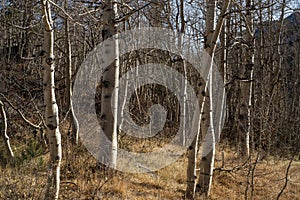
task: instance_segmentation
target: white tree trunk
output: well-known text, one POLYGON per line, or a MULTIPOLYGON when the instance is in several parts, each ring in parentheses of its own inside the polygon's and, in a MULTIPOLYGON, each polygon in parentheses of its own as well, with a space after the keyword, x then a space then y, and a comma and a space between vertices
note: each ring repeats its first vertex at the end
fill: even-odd
POLYGON ((241 150, 243 156, 248 157, 250 153, 250 147, 249 143, 250 139, 250 127, 251 107, 252 85, 253 70, 254 64, 254 39, 253 32, 254 28, 253 27, 253 15, 251 10, 252 6, 252 0, 246 0, 246 14, 245 18, 246 30, 245 40, 247 44, 245 55, 245 64, 241 70, 240 75, 243 80, 240 81, 241 95, 241 102, 239 110, 239 123, 238 130, 242 140, 241 139, 242 145, 241 143, 242 152, 241 150))
POLYGON ((183 54, 182 49, 182 47, 185 41, 183 41, 185 32, 185 26, 184 7, 184 1, 182 0, 180 0, 180 9, 179 7, 180 13, 180 18, 181 26, 179 32, 178 43, 179 49, 181 53, 181 58, 183 63, 184 78, 183 82, 181 86, 181 94, 183 98, 183 105, 181 105, 183 108, 183 114, 184 120, 182 120, 182 143, 184 147, 186 144, 186 119, 187 121, 186 116, 187 98, 187 86, 188 82, 187 73, 187 64, 185 59, 182 55, 183 54))
POLYGON ((10 145, 9 136, 8 138, 7 131, 7 119, 6 114, 4 109, 4 105, 2 101, 0 99, 0 115, 2 119, 3 135, 2 133, 5 144, 5 146, 10 157, 13 158, 14 156, 14 154, 10 145))
MULTIPOLYGON (((68 115, 70 116, 71 130, 71 135, 73 144, 78 144, 79 126, 77 119, 74 112, 72 98, 72 57, 71 59, 72 54, 70 37, 69 30, 69 21, 67 17, 66 16, 65 23, 65 37, 66 43, 65 41, 66 47, 66 61, 67 65, 65 69, 66 83, 66 88, 67 92, 66 93, 66 106, 68 110, 68 115)), ((67 1, 65 3, 67 8, 67 1)))
POLYGON ((117 32, 117 24, 115 20, 118 17, 117 12, 117 3, 113 0, 107 0, 103 2, 103 25, 102 36, 103 40, 109 39, 114 41, 112 46, 106 46, 107 50, 104 52, 110 54, 114 54, 115 60, 103 73, 102 81, 101 108, 101 126, 105 134, 111 142, 111 146, 107 146, 112 149, 107 149, 106 144, 101 144, 101 148, 108 153, 106 158, 99 158, 112 167, 115 168, 117 163, 117 150, 118 146, 117 141, 117 134, 118 130, 117 126, 118 106, 118 100, 119 78, 119 58, 117 32), (115 91, 113 94, 113 89, 115 91), (116 96, 111 96, 114 94, 116 96), (110 102, 113 101, 113 103, 110 102))
MULTIPOLYGON (((216 135, 220 133, 215 133, 213 110, 213 99, 210 95, 212 94, 213 84, 213 75, 214 55, 216 47, 216 43, 219 37, 223 24, 226 12, 230 4, 230 0, 225 0, 223 3, 222 9, 217 22, 216 26, 214 25, 215 19, 215 14, 216 0, 206 0, 207 7, 206 24, 206 29, 205 34, 206 36, 205 49, 211 57, 209 79, 210 79, 208 87, 210 94, 206 97, 209 102, 209 106, 203 109, 209 111, 209 127, 210 128, 206 129, 208 126, 204 126, 202 131, 204 141, 203 142, 203 150, 200 163, 200 173, 198 182, 197 187, 197 191, 206 196, 209 196, 211 188, 212 182, 214 163, 216 135)), ((218 130, 219 132, 222 130, 218 130)))
POLYGON ((200 116, 195 118, 197 120, 193 121, 192 128, 191 130, 197 130, 197 132, 195 138, 188 151, 188 157, 187 178, 187 187, 185 197, 188 199, 194 199, 196 190, 198 193, 200 189, 200 184, 196 185, 197 181, 196 164, 197 166, 198 145, 198 141, 199 139, 203 140, 203 137, 199 138, 200 136, 200 127, 201 129, 201 133, 206 133, 209 127, 209 103, 205 97, 206 96, 207 84, 203 80, 201 88, 203 92, 202 92, 198 98, 199 102, 202 102, 201 107, 200 116), (194 126, 198 126, 195 129, 194 126))
MULTIPOLYGON (((212 114, 212 109, 207 109, 207 106, 206 106, 205 110, 209 112, 209 116, 203 120, 206 120, 206 124, 208 122, 209 126, 204 126, 202 134, 203 139, 202 143, 203 147, 202 152, 200 163, 200 171, 198 183, 197 192, 206 196, 210 195, 209 194, 212 178, 214 161, 215 143, 214 130, 212 120, 213 119, 212 114)), ((215 21, 215 14, 216 0, 207 0, 206 3, 206 24, 205 36, 206 36, 205 48, 209 53, 211 57, 210 70, 209 77, 211 77, 212 66, 213 64, 214 47, 214 43, 212 43, 213 33, 214 35, 215 21)), ((212 106, 212 98, 206 95, 206 101, 209 101, 209 104, 205 104, 210 107, 212 106)), ((208 90, 210 94, 211 88, 212 81, 209 81, 208 90)))
POLYGON ((44 37, 43 52, 42 64, 44 72, 43 77, 43 89, 44 95, 45 113, 46 131, 49 141, 50 158, 49 165, 48 187, 45 195, 45 199, 58 199, 59 194, 60 182, 60 168, 62 155, 61 140, 61 135, 59 130, 59 126, 58 107, 56 102, 55 93, 54 75, 55 69, 54 60, 54 38, 53 21, 52 23, 50 4, 48 0, 41 0, 42 8, 44 28, 44 37))

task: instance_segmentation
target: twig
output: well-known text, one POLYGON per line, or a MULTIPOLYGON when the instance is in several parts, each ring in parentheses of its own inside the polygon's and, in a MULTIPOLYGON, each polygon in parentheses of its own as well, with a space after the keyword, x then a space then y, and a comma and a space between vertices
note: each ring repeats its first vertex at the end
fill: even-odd
POLYGON ((223 167, 219 168, 215 168, 214 171, 224 172, 228 172, 229 173, 237 171, 252 165, 256 163, 251 163, 247 164, 250 158, 249 156, 248 159, 241 165, 235 166, 232 168, 231 169, 227 168, 221 168, 223 167))
MULTIPOLYGON (((90 10, 87 11, 83 13, 80 13, 77 15, 82 16, 89 14, 90 15, 92 13, 97 12, 101 9, 99 7, 98 9, 90 10)), ((96 20, 96 19, 95 18, 95 20, 96 20)))
POLYGON ((18 113, 25 122, 29 125, 37 129, 39 129, 42 127, 39 125, 34 124, 27 119, 20 110, 15 107, 8 99, 7 97, 2 94, 1 95, 5 100, 14 110, 18 112, 18 113))
POLYGON ((256 158, 256 159, 251 170, 251 197, 255 196, 254 195, 254 191, 255 187, 254 188, 255 182, 254 180, 255 176, 255 172, 257 165, 257 164, 260 159, 260 152, 258 152, 256 158))
POLYGON ((76 183, 69 181, 62 181, 61 184, 70 184, 76 186, 78 189, 79 187, 76 183))
POLYGON ((146 7, 150 5, 152 3, 150 2, 146 4, 137 9, 134 9, 130 12, 122 16, 117 19, 116 18, 116 22, 119 22, 117 23, 121 22, 126 21, 130 16, 146 7))
POLYGON ((132 11, 134 10, 132 7, 125 3, 117 2, 116 3, 122 6, 127 8, 132 11))
POLYGON ((106 177, 104 182, 101 184, 100 185, 101 181, 98 186, 94 191, 93 196, 94 198, 95 196, 97 193, 97 192, 101 190, 101 188, 111 179, 109 179, 106 177))
POLYGON ((289 162, 288 166, 286 170, 285 177, 285 181, 283 186, 281 190, 277 196, 276 200, 279 200, 281 196, 286 188, 289 180, 288 175, 289 177, 289 171, 292 163, 294 159, 294 155, 293 155, 289 162))
POLYGON ((54 2, 52 0, 48 0, 49 4, 50 3, 63 12, 66 17, 67 17, 72 21, 74 21, 74 19, 62 8, 54 2))

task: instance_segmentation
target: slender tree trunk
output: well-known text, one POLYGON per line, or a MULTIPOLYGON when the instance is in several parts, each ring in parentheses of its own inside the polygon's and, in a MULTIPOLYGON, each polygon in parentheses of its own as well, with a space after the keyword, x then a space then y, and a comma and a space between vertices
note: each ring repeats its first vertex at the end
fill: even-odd
POLYGON ((223 79, 224 83, 226 83, 226 79, 227 63, 227 50, 226 46, 227 42, 226 31, 227 22, 227 18, 226 18, 223 23, 222 30, 220 34, 220 43, 221 47, 219 69, 221 75, 223 79))
POLYGON ((216 46, 216 42, 221 32, 225 15, 230 3, 230 0, 226 0, 223 4, 222 10, 216 27, 214 31, 215 12, 216 2, 215 0, 208 0, 207 3, 206 30, 206 35, 205 50, 207 51, 211 58, 210 62, 208 64, 210 68, 209 76, 210 77, 206 77, 206 82, 201 85, 202 97, 199 97, 200 102, 202 99, 201 115, 198 122, 198 126, 201 127, 202 138, 203 142, 202 155, 200 163, 200 173, 197 185, 196 182, 197 177, 196 173, 197 153, 197 145, 199 137, 199 128, 195 140, 191 145, 188 152, 187 186, 186 193, 186 199, 193 199, 195 196, 195 192, 202 195, 208 196, 210 191, 212 181, 213 169, 214 165, 215 143, 215 137, 213 120, 212 105, 213 107, 212 100, 208 95, 207 89, 211 94, 212 90, 213 82, 208 80, 209 78, 212 80, 212 70, 214 54, 216 46))
MULTIPOLYGON (((186 199, 193 199, 195 195, 196 187, 196 182, 197 176, 196 172, 197 152, 198 146, 199 134, 197 134, 197 135, 194 139, 190 147, 189 148, 188 154, 188 158, 187 177, 187 186, 185 194, 186 199)), ((199 129, 198 131, 200 131, 199 129)))
MULTIPOLYGON (((66 16, 65 22, 65 26, 66 54, 66 63, 67 65, 65 69, 66 83, 66 91, 67 89, 66 96, 66 105, 68 112, 69 117, 70 115, 70 121, 72 128, 71 127, 71 132, 72 140, 73 144, 78 144, 78 139, 79 125, 76 117, 74 112, 72 98, 72 57, 71 59, 72 54, 70 37, 69 28, 69 21, 67 17, 66 16)), ((67 1, 65 1, 65 7, 67 7, 67 1)))
POLYGON ((103 40, 113 40, 113 45, 104 47, 108 49, 104 53, 114 54, 115 60, 103 73, 102 83, 101 106, 101 126, 104 132, 112 144, 108 148, 112 149, 107 149, 107 144, 100 145, 104 151, 108 153, 108 158, 98 158, 107 163, 109 162, 110 166, 115 168, 117 163, 117 147, 118 149, 117 140, 117 134, 118 130, 117 126, 118 106, 118 99, 119 77, 119 63, 117 31, 117 24, 115 20, 118 17, 117 12, 117 6, 116 1, 112 0, 104 0, 103 3, 103 15, 102 17, 104 22, 103 26, 102 35, 103 40), (113 96, 113 90, 115 90, 114 95, 116 96, 113 96), (113 103, 110 102, 113 101, 113 103))
MULTIPOLYGON (((225 19, 224 19, 221 33, 220 38, 221 47, 222 49, 220 53, 221 54, 220 59, 219 69, 220 73, 222 79, 224 84, 228 81, 226 80, 227 66, 227 50, 226 45, 227 41, 226 34, 227 18, 225 19)), ((221 133, 226 114, 226 107, 225 109, 226 103, 226 97, 225 88, 223 88, 222 104, 221 111, 220 120, 218 126, 218 130, 221 135, 221 133)))
MULTIPOLYGON (((199 193, 202 186, 200 186, 197 182, 197 176, 196 169, 197 163, 198 147, 198 143, 199 139, 203 140, 205 138, 199 138, 200 136, 200 131, 201 129, 201 133, 206 133, 209 127, 209 103, 205 97, 205 92, 203 92, 198 98, 200 103, 202 101, 200 114, 199 118, 195 117, 196 121, 193 121, 192 127, 194 127, 190 130, 197 130, 197 132, 195 138, 188 151, 188 157, 187 178, 187 186, 186 193, 185 195, 187 199, 194 199, 195 195, 195 191, 199 193), (194 126, 198 126, 195 129, 194 126)), ((207 82, 206 84, 203 80, 202 86, 201 86, 203 90, 201 91, 206 91, 207 89, 207 82)), ((201 134, 204 135, 206 134, 201 134)))
POLYGON ((251 107, 252 85, 254 61, 254 52, 253 19, 253 15, 251 10, 252 4, 252 0, 246 0, 246 17, 245 15, 246 23, 246 31, 245 40, 247 44, 245 55, 245 65, 241 71, 242 81, 240 81, 241 95, 241 102, 239 110, 239 120, 238 129, 239 133, 243 139, 242 140, 242 155, 248 157, 250 153, 250 147, 249 143, 250 139, 250 127, 251 107))
MULTIPOLYGON (((205 121, 208 121, 208 117, 207 120, 205 115, 200 114, 200 116, 196 116, 196 118, 192 118, 197 120, 192 122, 192 127, 194 127, 190 130, 197 130, 196 136, 195 137, 193 141, 188 150, 188 155, 187 178, 187 186, 185 194, 186 199, 193 199, 195 196, 197 177, 196 169, 197 163, 198 142, 199 138, 200 130, 200 123, 201 123, 201 127, 202 127, 206 126, 204 125, 205 121), (201 120, 202 118, 205 119, 202 124, 201 120), (195 129, 194 126, 198 126, 195 129)), ((187 145, 185 143, 186 132, 185 131, 187 117, 186 114, 186 105, 187 95, 186 91, 187 83, 187 69, 185 61, 183 57, 184 76, 184 80, 182 89, 183 93, 183 110, 184 118, 182 126, 183 128, 183 135, 182 137, 183 141, 183 145, 187 145)), ((184 7, 184 1, 180 0, 180 19, 181 23, 179 43, 180 47, 180 49, 182 49, 183 37, 185 30, 184 7)), ((204 95, 198 97, 199 102, 202 102, 201 107, 201 113, 205 113, 204 110, 203 110, 205 106, 205 99, 204 95)), ((204 91, 206 91, 206 85, 203 80, 201 88, 204 91)))
MULTIPOLYGON (((203 146, 200 164, 200 174, 199 176, 197 192, 206 196, 210 195, 209 194, 212 178, 213 166, 214 162, 215 142, 213 128, 210 122, 212 119, 211 114, 212 110, 206 109, 209 113, 208 119, 204 118, 209 125, 204 126, 208 129, 204 128, 202 133, 203 137, 203 146)), ((206 49, 211 57, 210 69, 212 65, 214 52, 213 48, 215 48, 212 40, 214 32, 215 25, 215 14, 216 0, 207 0, 206 3, 206 19, 205 17, 206 25, 205 34, 206 38, 205 47, 205 51, 206 49)), ((205 101, 209 102, 208 106, 210 107, 211 102, 211 98, 207 95, 205 101)), ((210 87, 211 81, 209 81, 208 88, 210 93, 210 87)))
POLYGON ((56 102, 55 93, 54 75, 55 69, 54 60, 54 36, 53 21, 52 23, 50 4, 48 0, 42 0, 42 8, 44 27, 44 36, 43 53, 42 64, 44 72, 43 79, 43 84, 45 111, 46 132, 49 140, 49 144, 50 156, 49 166, 48 187, 45 195, 45 199, 58 199, 60 186, 60 168, 62 155, 61 140, 61 135, 59 130, 59 126, 58 107, 56 102))
POLYGON ((3 132, 2 136, 3 134, 4 143, 5 141, 5 146, 10 157, 13 158, 14 156, 14 154, 10 145, 9 136, 8 138, 7 131, 7 121, 6 114, 4 109, 4 105, 2 101, 0 99, 0 115, 2 119, 3 132))
POLYGON ((183 63, 184 79, 183 83, 181 83, 182 85, 181 89, 182 91, 183 101, 183 105, 180 106, 183 106, 183 116, 184 118, 182 126, 183 131, 182 132, 182 144, 185 145, 186 141, 186 131, 185 133, 186 127, 186 116, 187 98, 187 81, 188 83, 187 76, 187 68, 185 59, 182 54, 183 54, 182 50, 182 46, 184 43, 183 39, 184 37, 185 31, 185 27, 184 8, 184 1, 182 0, 180 0, 180 4, 179 8, 180 12, 180 18, 181 26, 179 32, 179 36, 178 41, 179 49, 181 53, 181 58, 183 63))
MULTIPOLYGON (((209 127, 207 131, 207 129, 202 131, 204 141, 203 142, 203 150, 201 159, 200 164, 200 172, 198 186, 197 191, 206 196, 209 196, 211 188, 213 173, 214 163, 216 135, 215 130, 213 119, 213 100, 210 96, 212 92, 213 84, 213 74, 214 55, 216 47, 216 42, 218 39, 223 26, 225 15, 229 7, 231 0, 225 0, 223 3, 222 9, 217 22, 216 28, 214 24, 215 18, 215 14, 216 0, 207 0, 206 5, 207 3, 206 27, 205 36, 206 36, 205 49, 211 57, 210 67, 210 71, 209 75, 210 79, 208 87, 210 94, 204 98, 208 98, 204 101, 209 101, 209 109, 203 109, 208 110, 209 114, 209 127)), ((204 130, 205 128, 208 126, 204 126, 204 130)))

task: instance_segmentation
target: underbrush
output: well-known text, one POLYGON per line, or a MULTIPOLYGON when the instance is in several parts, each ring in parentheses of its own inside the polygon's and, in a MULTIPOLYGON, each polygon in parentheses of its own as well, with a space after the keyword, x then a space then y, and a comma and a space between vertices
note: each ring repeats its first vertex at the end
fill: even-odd
MULTIPOLYGON (((63 158, 61 170, 61 186, 60 199, 159 199, 183 199, 186 186, 187 155, 183 155, 174 163, 166 167, 155 172, 140 174, 134 174, 119 172, 112 170, 100 170, 95 158, 89 154, 83 145, 74 146, 68 143, 63 146, 63 158)), ((261 160, 256 157, 257 153, 253 153, 253 158, 247 161, 241 159, 231 147, 222 145, 222 148, 218 147, 216 156, 215 169, 211 194, 209 199, 243 199, 247 196, 248 199, 275 199, 284 186, 286 179, 286 173, 289 162, 289 160, 275 158, 270 156, 261 160), (221 149, 225 152, 224 160, 222 160, 221 149)), ((16 161, 9 161, 8 158, 1 157, 0 196, 1 199, 42 199, 47 185, 48 153, 42 150, 38 143, 32 142, 27 147, 23 146, 21 153, 17 153, 16 161)), ((291 199, 295 200, 300 199, 300 161, 293 161, 289 169, 287 185, 282 194, 280 199, 291 199)))

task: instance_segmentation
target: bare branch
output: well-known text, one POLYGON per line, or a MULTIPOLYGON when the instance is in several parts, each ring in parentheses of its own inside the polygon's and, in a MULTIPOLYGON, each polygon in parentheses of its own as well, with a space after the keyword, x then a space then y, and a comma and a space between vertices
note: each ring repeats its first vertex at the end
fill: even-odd
POLYGON ((148 3, 141 7, 137 9, 134 9, 130 12, 122 16, 117 19, 116 20, 117 23, 125 21, 132 15, 137 12, 143 9, 151 4, 151 2, 148 3))
POLYGON ((245 23, 246 30, 251 37, 253 37, 253 31, 251 27, 250 28, 249 23, 246 17, 242 12, 243 9, 241 5, 239 5, 241 4, 235 1, 232 2, 238 7, 240 11, 239 13, 240 15, 243 19, 245 23))
POLYGON ((116 3, 122 6, 127 8, 132 11, 134 10, 132 7, 125 3, 118 2, 116 3))
POLYGON ((54 2, 51 0, 47 0, 47 1, 57 8, 61 11, 62 11, 64 15, 72 21, 74 21, 74 19, 62 8, 54 2))
POLYGON ((83 13, 77 14, 80 16, 90 15, 92 13, 97 12, 101 9, 99 8, 97 9, 91 10, 83 13))
POLYGON ((277 196, 277 198, 275 199, 279 200, 281 196, 286 188, 289 180, 289 171, 292 163, 294 159, 294 156, 292 156, 292 158, 290 160, 286 170, 285 177, 285 181, 283 186, 281 190, 277 196))
POLYGON ((41 126, 39 125, 37 125, 31 122, 24 116, 22 112, 13 105, 5 95, 1 94, 1 95, 10 106, 16 111, 17 111, 21 118, 29 125, 37 129, 41 128, 41 126))
POLYGON ((13 158, 14 156, 14 154, 10 145, 9 138, 7 134, 7 121, 6 114, 4 109, 4 105, 2 101, 0 99, 0 109, 1 107, 0 115, 2 119, 3 125, 3 140, 4 138, 5 145, 10 157, 13 158))

